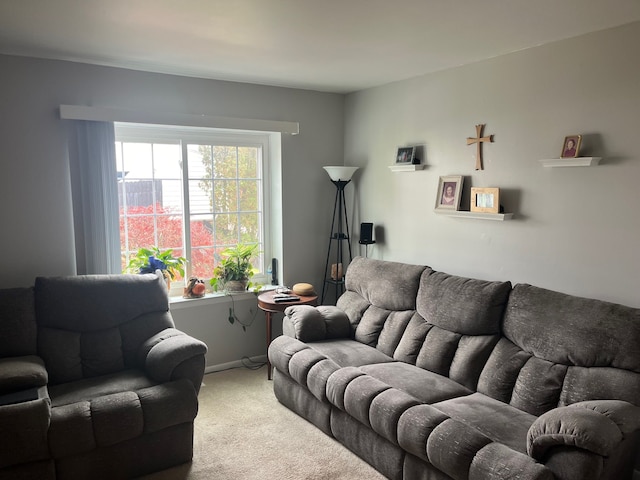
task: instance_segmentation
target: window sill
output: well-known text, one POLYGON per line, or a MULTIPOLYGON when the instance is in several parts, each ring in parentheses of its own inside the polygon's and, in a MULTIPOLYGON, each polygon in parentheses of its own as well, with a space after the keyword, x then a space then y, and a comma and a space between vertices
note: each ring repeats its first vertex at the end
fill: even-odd
POLYGON ((233 300, 244 300, 252 298, 252 297, 257 298, 258 294, 276 287, 270 285, 266 285, 257 293, 247 291, 247 292, 234 293, 230 294, 220 293, 206 293, 204 297, 194 298, 184 298, 181 296, 170 296, 169 301, 171 310, 177 310, 194 306, 213 305, 231 301, 229 297, 233 297, 233 300))

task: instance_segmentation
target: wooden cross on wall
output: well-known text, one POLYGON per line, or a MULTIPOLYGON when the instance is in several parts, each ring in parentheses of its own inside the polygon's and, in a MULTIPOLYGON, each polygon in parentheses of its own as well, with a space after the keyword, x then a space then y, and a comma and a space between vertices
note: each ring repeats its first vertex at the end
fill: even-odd
POLYGON ((467 145, 477 144, 477 148, 476 163, 475 170, 483 170, 482 153, 482 142, 493 142, 493 135, 482 137, 482 132, 485 124, 476 125, 476 131, 477 137, 475 138, 467 137, 467 145))

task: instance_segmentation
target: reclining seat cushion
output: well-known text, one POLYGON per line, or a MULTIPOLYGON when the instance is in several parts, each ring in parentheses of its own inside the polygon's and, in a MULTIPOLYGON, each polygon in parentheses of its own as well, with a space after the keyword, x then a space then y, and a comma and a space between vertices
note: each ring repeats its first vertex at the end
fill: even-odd
POLYGON ((468 396, 460 397, 433 404, 433 407, 441 411, 450 417, 475 429, 495 442, 503 444, 521 453, 527 454, 527 432, 537 417, 480 393, 474 393, 468 396))
POLYGON ((133 369, 123 370, 123 371, 101 376, 88 378, 71 382, 53 385, 49 387, 49 395, 51 399, 52 406, 56 407, 84 401, 89 401, 92 399, 124 391, 133 391, 148 387, 156 384, 152 380, 141 371, 133 369))
POLYGON ((326 400, 325 388, 328 377, 334 372, 344 367, 357 366, 379 363, 392 362, 393 359, 374 348, 350 339, 336 339, 317 342, 304 343, 297 339, 283 335, 274 339, 270 344, 268 352, 270 362, 275 368, 301 385, 309 389, 316 398, 321 401, 326 400))
POLYGON ((182 423, 192 422, 197 414, 197 396, 190 380, 182 379, 173 382, 132 390, 125 390, 63 405, 52 408, 49 435, 49 446, 54 457, 59 458, 86 453, 101 447, 106 447, 182 423))

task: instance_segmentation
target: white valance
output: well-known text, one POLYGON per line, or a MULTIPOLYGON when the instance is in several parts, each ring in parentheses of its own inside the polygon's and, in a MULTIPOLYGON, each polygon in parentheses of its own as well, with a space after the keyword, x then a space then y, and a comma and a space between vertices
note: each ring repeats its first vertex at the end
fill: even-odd
POLYGON ((60 105, 60 115, 61 119, 109 122, 118 122, 185 126, 214 128, 238 130, 248 130, 268 132, 276 132, 295 135, 299 134, 299 123, 287 121, 254 119, 176 113, 141 111, 107 107, 74 105, 60 105))

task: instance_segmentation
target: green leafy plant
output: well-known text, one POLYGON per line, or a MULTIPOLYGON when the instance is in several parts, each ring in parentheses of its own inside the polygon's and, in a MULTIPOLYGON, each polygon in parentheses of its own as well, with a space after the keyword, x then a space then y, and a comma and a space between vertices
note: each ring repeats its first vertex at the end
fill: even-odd
POLYGON ((131 258, 124 271, 126 273, 153 273, 157 270, 161 270, 164 276, 174 280, 178 275, 184 276, 185 272, 184 267, 187 261, 183 256, 174 257, 172 248, 161 252, 156 246, 148 248, 140 248, 137 252, 135 256, 131 258))
POLYGON ((220 253, 220 258, 218 264, 214 269, 212 278, 210 283, 214 290, 227 289, 229 282, 246 282, 246 288, 256 287, 250 281, 251 278, 257 271, 251 262, 259 255, 258 244, 237 244, 236 246, 227 248, 220 253))

